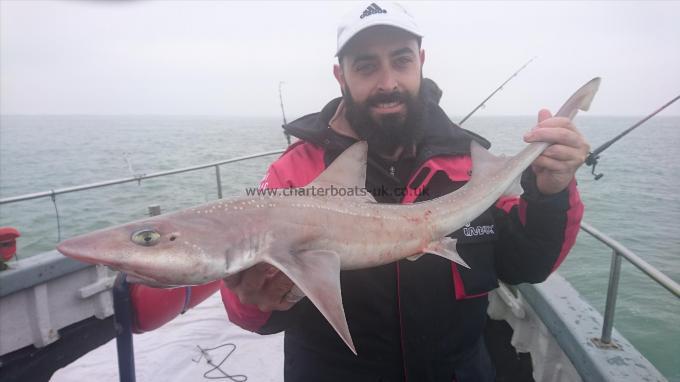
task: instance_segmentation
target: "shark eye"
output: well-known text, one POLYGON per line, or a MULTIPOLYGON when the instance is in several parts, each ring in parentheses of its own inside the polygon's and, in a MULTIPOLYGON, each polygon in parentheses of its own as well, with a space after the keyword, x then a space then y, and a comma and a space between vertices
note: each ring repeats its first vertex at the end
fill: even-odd
POLYGON ((139 245, 146 246, 152 246, 158 243, 160 240, 161 235, 156 231, 152 229, 145 228, 134 232, 131 237, 132 242, 139 245))

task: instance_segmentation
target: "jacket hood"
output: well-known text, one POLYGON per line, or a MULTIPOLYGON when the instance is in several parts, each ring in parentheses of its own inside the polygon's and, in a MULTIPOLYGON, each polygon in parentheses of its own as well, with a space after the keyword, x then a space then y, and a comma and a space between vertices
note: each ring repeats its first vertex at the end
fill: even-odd
MULTIPOLYGON (((463 129, 451 121, 442 108, 434 102, 427 100, 426 105, 428 111, 424 122, 425 126, 422 139, 418 144, 417 153, 419 161, 423 161, 431 157, 441 155, 469 155, 471 141, 474 140, 487 149, 490 147, 490 142, 484 138, 470 131, 463 129)), ((352 138, 341 135, 329 128, 329 123, 336 111, 342 99, 342 97, 334 99, 324 106, 320 112, 309 114, 295 120, 284 126, 285 132, 298 138, 324 148, 334 150, 343 150, 356 141, 352 138)))

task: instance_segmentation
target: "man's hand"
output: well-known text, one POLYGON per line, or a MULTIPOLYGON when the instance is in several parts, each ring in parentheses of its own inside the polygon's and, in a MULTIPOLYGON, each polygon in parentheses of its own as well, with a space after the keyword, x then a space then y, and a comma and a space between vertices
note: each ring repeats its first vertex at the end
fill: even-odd
POLYGON ((555 117, 546 109, 542 109, 538 116, 538 125, 531 131, 524 136, 524 140, 529 143, 539 141, 552 143, 532 164, 532 168, 536 176, 538 190, 545 195, 555 194, 565 189, 574 177, 577 170, 584 162, 590 150, 588 143, 568 118, 555 117))
POLYGON ((288 310, 298 301, 305 296, 300 294, 297 288, 292 291, 294 284, 287 276, 276 268, 266 263, 260 263, 239 273, 228 277, 224 279, 225 285, 237 295, 242 303, 247 304, 254 304, 262 311, 267 312, 275 310, 288 310))

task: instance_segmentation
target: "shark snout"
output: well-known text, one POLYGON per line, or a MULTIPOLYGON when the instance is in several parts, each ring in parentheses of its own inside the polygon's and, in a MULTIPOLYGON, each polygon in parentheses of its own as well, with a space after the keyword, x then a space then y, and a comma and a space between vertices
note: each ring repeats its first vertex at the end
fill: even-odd
POLYGON ((97 251, 95 243, 88 243, 87 241, 76 238, 66 240, 58 244, 56 248, 59 253, 83 262, 109 265, 113 265, 112 263, 102 256, 97 256, 97 251))

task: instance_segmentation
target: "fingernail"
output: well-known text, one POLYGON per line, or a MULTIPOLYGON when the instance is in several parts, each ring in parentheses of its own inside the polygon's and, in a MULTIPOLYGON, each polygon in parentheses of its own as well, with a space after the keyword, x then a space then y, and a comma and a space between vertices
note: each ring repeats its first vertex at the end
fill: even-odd
POLYGON ((525 133, 523 137, 525 138, 523 139, 529 139, 531 137, 532 133, 531 131, 526 133, 525 133))

